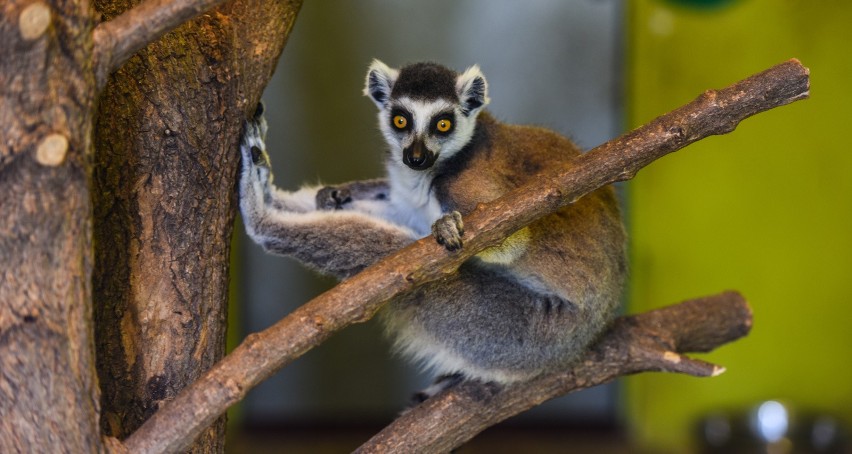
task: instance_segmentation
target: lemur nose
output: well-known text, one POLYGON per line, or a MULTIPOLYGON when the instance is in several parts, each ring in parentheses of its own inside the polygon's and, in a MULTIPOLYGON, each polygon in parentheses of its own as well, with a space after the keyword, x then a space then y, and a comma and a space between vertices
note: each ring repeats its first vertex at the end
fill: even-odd
POLYGON ((411 145, 403 150, 403 163, 415 170, 425 170, 432 166, 436 156, 425 145, 422 141, 417 140, 411 145))

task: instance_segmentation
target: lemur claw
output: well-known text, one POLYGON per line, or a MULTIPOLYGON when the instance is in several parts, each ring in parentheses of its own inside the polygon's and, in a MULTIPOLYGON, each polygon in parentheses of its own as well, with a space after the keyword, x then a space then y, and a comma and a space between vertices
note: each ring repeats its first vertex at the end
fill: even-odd
POLYGON ((432 226, 432 233, 438 243, 445 246, 448 251, 454 251, 462 248, 463 244, 462 237, 464 233, 464 228, 461 214, 457 210, 440 217, 432 226))
POLYGON ((341 209, 348 203, 352 202, 350 191, 345 188, 339 188, 331 186, 321 188, 317 193, 316 198, 316 203, 317 209, 324 210, 336 210, 341 209))

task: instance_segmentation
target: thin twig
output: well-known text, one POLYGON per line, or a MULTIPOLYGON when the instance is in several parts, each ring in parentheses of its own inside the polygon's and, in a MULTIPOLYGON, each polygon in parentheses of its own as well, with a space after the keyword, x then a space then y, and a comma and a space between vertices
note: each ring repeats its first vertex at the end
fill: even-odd
POLYGON ((718 366, 680 355, 690 351, 708 351, 746 335, 752 324, 751 312, 742 296, 735 292, 725 293, 689 301, 654 311, 618 319, 614 325, 588 353, 571 368, 542 375, 532 380, 502 388, 474 381, 462 383, 437 395, 405 413, 355 451, 362 454, 393 452, 417 453, 445 452, 460 445, 488 427, 555 397, 608 382, 620 376, 645 371, 666 371, 698 376, 716 376, 725 370, 718 366))
POLYGON ((186 388, 172 401, 166 404, 125 441, 131 452, 150 453, 173 452, 188 444, 202 429, 264 379, 344 327, 370 319, 384 303, 397 295, 453 272, 468 258, 485 248, 497 244, 516 230, 606 184, 631 178, 639 169, 661 157, 709 135, 731 132, 741 120, 757 113, 807 97, 809 88, 808 70, 794 59, 719 91, 708 91, 692 102, 577 158, 571 168, 521 188, 493 202, 481 205, 464 219, 466 244, 463 250, 451 254, 429 237, 416 242, 310 301, 265 331, 247 336, 243 343, 196 382, 186 388))
POLYGON ((187 21, 225 1, 223 0, 147 0, 109 21, 100 24, 93 30, 94 51, 94 66, 97 88, 99 90, 104 87, 107 77, 137 51, 187 21))

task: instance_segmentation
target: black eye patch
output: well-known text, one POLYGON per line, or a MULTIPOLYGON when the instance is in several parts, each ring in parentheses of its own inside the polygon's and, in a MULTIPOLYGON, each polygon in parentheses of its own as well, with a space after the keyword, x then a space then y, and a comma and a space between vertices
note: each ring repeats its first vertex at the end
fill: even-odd
POLYGON ((432 119, 430 125, 430 134, 442 136, 443 135, 447 135, 453 131, 455 127, 455 116, 453 112, 445 112, 435 115, 432 119))
POLYGON ((413 126, 413 120, 411 114, 405 110, 400 108, 395 108, 391 110, 390 119, 391 129, 399 132, 406 131, 410 130, 413 126))

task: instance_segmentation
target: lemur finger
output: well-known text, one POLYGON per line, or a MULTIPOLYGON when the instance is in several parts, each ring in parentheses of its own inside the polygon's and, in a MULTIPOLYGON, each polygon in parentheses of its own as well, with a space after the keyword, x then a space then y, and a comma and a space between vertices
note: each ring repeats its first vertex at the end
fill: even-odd
POLYGON ((267 124, 263 115, 265 108, 261 101, 257 106, 252 118, 244 122, 243 135, 240 143, 240 147, 243 157, 247 160, 251 157, 251 162, 256 165, 269 165, 269 160, 265 152, 265 138, 267 130, 267 124))
POLYGON ((452 211, 454 212, 450 213, 456 226, 457 231, 460 236, 464 235, 464 227, 462 215, 457 211, 452 211))
POLYGON ((244 130, 240 145, 241 153, 247 164, 251 158, 251 163, 258 166, 269 167, 269 159, 265 149, 263 134, 262 116, 259 120, 246 121, 244 125, 244 130))
POLYGON ((463 225, 460 213, 455 211, 439 218, 432 226, 432 233, 438 243, 445 246, 446 249, 452 251, 459 249, 463 246, 462 238, 463 232, 463 225))

